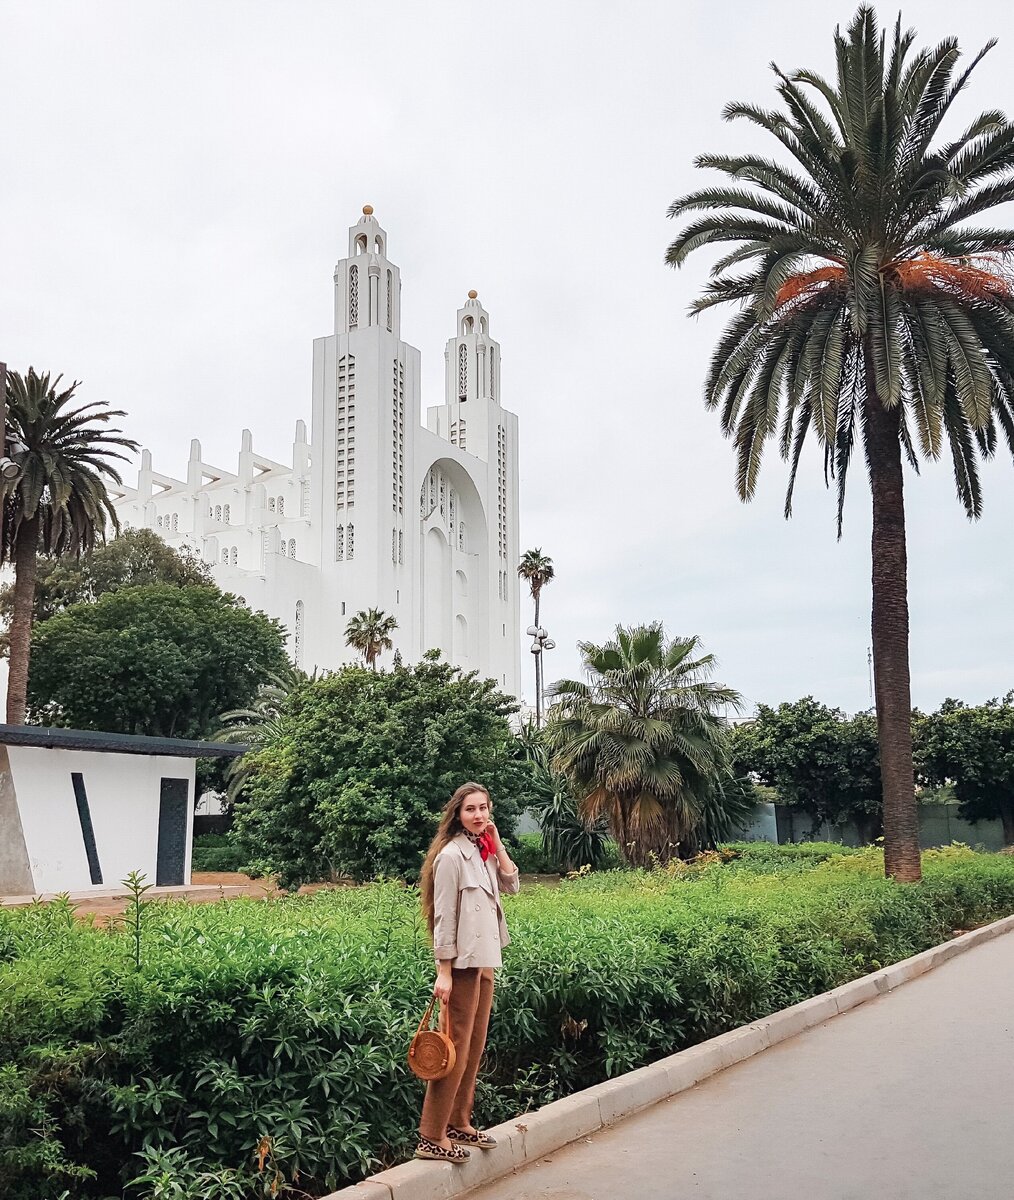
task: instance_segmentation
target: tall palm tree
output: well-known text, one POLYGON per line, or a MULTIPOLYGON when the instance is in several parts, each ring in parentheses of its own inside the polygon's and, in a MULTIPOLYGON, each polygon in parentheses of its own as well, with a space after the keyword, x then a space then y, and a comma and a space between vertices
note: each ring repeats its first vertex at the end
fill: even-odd
POLYGON ((587 642, 579 644, 588 682, 565 680, 554 685, 554 704, 545 732, 552 767, 566 776, 577 790, 582 814, 588 823, 604 817, 625 858, 634 865, 646 865, 654 858, 663 861, 696 848, 702 824, 710 822, 710 833, 721 825, 721 796, 725 781, 731 781, 728 729, 722 713, 741 704, 738 692, 711 680, 716 661, 711 654, 702 654, 698 637, 666 639, 661 622, 644 626, 616 629, 615 638, 600 646, 587 642))
POLYGON ((78 556, 104 540, 107 523, 118 533, 119 524, 107 490, 108 484, 122 482, 112 460, 129 460, 124 451, 135 452, 138 444, 115 428, 103 428, 112 418, 126 415, 99 402, 77 405, 75 395, 79 382, 58 391, 62 376, 40 375, 30 368, 26 377, 11 371, 7 377, 7 437, 22 445, 16 457, 20 469, 16 477, 2 482, 3 527, 0 539, 0 563, 13 563, 15 575, 9 636, 10 652, 6 720, 15 724, 24 723, 38 554, 78 556))
MULTIPOLYGON (((534 628, 540 628, 540 601, 542 588, 552 582, 555 574, 552 560, 547 556, 543 555, 540 548, 524 552, 517 569, 519 577, 527 581, 534 603, 534 628)), ((541 646, 535 656, 536 726, 541 729, 543 702, 543 670, 541 646)))
POLYGON ((361 610, 348 622, 345 633, 346 644, 363 654, 367 666, 376 671, 376 661, 381 651, 393 649, 393 642, 390 635, 399 627, 395 617, 385 614, 382 610, 361 610))
POLYGON ((668 249, 667 261, 678 268, 697 247, 732 242, 691 311, 728 303, 738 307, 716 347, 704 389, 708 408, 720 407, 723 431, 736 442, 738 492, 745 501, 753 496, 765 441, 774 436, 789 467, 786 517, 804 441, 811 431, 823 453, 825 474, 836 479, 840 538, 847 471, 860 438, 872 491, 872 632, 877 717, 883 781, 886 872, 903 881, 921 878, 912 762, 908 600, 903 465, 951 454, 958 497, 971 519, 981 514, 978 460, 993 455, 1001 436, 1014 453, 1014 295, 1007 263, 1014 250, 1014 230, 968 226, 967 220, 1014 197, 1014 127, 1000 111, 985 111, 952 141, 938 138, 939 128, 988 46, 958 75, 956 40, 912 53, 914 34, 896 27, 888 48, 870 7, 861 7, 845 35, 835 30, 836 76, 832 82, 807 69, 785 75, 775 67, 782 112, 734 102, 723 111, 726 119, 743 119, 771 134, 789 156, 789 165, 754 154, 700 156, 696 165, 725 172, 734 182, 698 191, 674 201, 669 214, 681 218, 699 210, 668 249))

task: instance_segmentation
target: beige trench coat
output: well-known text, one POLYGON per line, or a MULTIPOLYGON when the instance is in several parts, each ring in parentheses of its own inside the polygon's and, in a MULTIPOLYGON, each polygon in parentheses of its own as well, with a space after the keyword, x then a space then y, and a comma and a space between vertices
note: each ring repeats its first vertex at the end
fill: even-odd
POLYGON ((502 965, 501 950, 510 940, 500 901, 500 894, 516 894, 520 887, 518 870, 508 875, 501 871, 495 858, 491 856, 484 862, 478 848, 461 832, 439 852, 434 864, 434 954, 438 961, 452 959, 453 968, 496 968, 502 965))

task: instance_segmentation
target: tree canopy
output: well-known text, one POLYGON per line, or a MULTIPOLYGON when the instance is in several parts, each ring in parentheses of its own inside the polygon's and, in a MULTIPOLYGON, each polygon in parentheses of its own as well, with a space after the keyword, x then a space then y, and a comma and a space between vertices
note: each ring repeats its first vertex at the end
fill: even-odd
POLYGON ((237 835, 249 845, 265 872, 277 872, 285 887, 342 873, 360 879, 383 875, 415 879, 436 826, 439 811, 462 781, 475 780, 490 790, 495 820, 503 837, 511 837, 517 815, 533 794, 532 771, 517 752, 507 718, 518 706, 494 686, 430 656, 416 666, 376 672, 362 666, 348 666, 294 690, 259 748, 248 756, 243 799, 235 805, 237 835))
POLYGON ((811 816, 815 831, 823 821, 832 824, 855 823, 864 839, 869 841, 880 830, 882 790, 875 720, 865 712, 851 717, 808 696, 776 707, 759 705, 756 720, 737 727, 732 740, 736 774, 752 773, 777 791, 779 801, 811 816))
POLYGON ((125 733, 199 739, 215 732, 221 712, 250 706, 262 681, 287 669, 284 631, 277 621, 247 609, 236 597, 222 594, 216 586, 151 585, 123 588, 100 596, 94 603, 75 604, 40 625, 35 639, 29 695, 32 718, 41 723, 125 733))
POLYGON ((376 662, 382 651, 393 649, 393 641, 391 635, 398 627, 397 619, 381 610, 372 608, 358 611, 348 622, 345 633, 346 644, 363 655, 367 666, 376 669, 376 662))
MULTIPOLYGON (((214 586, 210 568, 191 549, 174 549, 153 531, 146 529, 125 529, 115 538, 97 546, 77 558, 40 555, 38 559, 34 609, 34 624, 46 620, 74 604, 93 601, 103 594, 120 588, 160 583, 178 586, 203 585, 214 586)), ((9 625, 13 608, 14 586, 12 582, 0 587, 0 618, 9 625)), ((6 634, 1 644, 6 648, 6 634)))
POLYGON ((952 782, 959 805, 959 815, 970 822, 1000 818, 1005 844, 1014 844, 1014 691, 1000 699, 994 698, 979 706, 969 706, 958 700, 946 699, 937 712, 921 719, 918 724, 917 745, 921 772, 928 783, 939 785, 952 782))

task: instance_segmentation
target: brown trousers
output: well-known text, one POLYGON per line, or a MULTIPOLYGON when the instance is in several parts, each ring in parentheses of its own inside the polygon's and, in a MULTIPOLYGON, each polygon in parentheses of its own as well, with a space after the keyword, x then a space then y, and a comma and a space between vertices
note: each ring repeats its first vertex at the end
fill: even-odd
POLYGON ((452 987, 448 1010, 450 1033, 456 1049, 455 1067, 445 1078, 428 1082, 420 1124, 420 1136, 439 1143, 445 1136, 449 1125, 459 1129, 471 1123, 477 1074, 485 1046, 493 996, 493 971, 489 968, 468 968, 452 970, 452 987))

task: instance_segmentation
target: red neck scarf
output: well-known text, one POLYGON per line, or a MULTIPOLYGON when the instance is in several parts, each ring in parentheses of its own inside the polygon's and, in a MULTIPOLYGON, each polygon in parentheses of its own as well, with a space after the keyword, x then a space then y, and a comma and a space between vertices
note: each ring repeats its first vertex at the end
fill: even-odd
POLYGON ((466 833, 470 840, 479 849, 481 857, 484 863, 491 856, 495 856, 496 850, 495 840, 491 831, 487 829, 482 835, 474 835, 467 831, 466 833))

